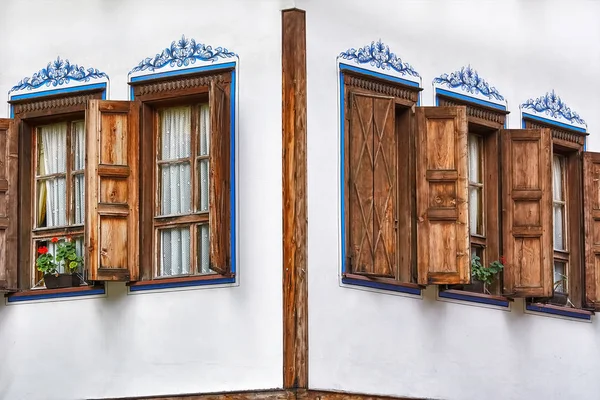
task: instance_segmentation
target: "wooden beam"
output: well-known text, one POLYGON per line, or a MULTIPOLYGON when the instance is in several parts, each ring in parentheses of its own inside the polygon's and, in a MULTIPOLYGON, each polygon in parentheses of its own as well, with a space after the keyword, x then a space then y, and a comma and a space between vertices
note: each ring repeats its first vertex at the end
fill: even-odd
POLYGON ((298 388, 308 388, 308 325, 307 246, 307 167, 306 150, 307 144, 306 111, 307 107, 306 92, 307 87, 306 74, 306 45, 305 12, 296 8, 282 11, 282 134, 283 168, 283 329, 283 385, 285 389, 298 388))

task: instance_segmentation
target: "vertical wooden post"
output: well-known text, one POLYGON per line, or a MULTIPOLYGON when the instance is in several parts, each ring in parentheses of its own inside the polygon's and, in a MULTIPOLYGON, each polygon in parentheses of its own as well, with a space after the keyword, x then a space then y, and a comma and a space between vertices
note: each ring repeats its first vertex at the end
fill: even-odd
POLYGON ((284 388, 289 389, 295 388, 306 389, 308 382, 308 319, 307 248, 307 167, 306 150, 307 144, 306 111, 307 107, 306 92, 306 45, 305 12, 296 8, 282 11, 282 109, 283 193, 283 344, 283 380, 284 388))

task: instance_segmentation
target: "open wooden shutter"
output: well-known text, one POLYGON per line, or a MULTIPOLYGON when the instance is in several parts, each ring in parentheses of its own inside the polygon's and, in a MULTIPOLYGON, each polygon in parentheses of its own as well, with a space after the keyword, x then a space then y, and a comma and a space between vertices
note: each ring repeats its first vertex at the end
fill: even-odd
POLYGON ((349 116, 349 125, 347 134, 348 152, 346 164, 348 181, 346 189, 348 193, 348 253, 352 273, 378 277, 395 277, 397 273, 396 229, 397 221, 397 153, 395 133, 395 105, 394 98, 360 93, 350 93, 349 116))
POLYGON ((418 284, 464 284, 470 282, 470 256, 468 218, 468 129, 465 107, 418 107, 416 111, 417 145, 416 166, 417 246, 418 284))
POLYGON ((210 268, 214 271, 224 275, 230 273, 231 263, 231 210, 230 203, 231 189, 230 185, 231 155, 230 86, 223 86, 213 81, 210 90, 209 105, 211 116, 210 151, 210 177, 209 181, 210 187, 210 204, 209 221, 210 243, 210 268))
POLYGON ((584 152, 583 157, 584 223, 585 257, 585 293, 586 305, 600 311, 600 153, 584 152))
POLYGON ((546 129, 520 129, 501 131, 502 164, 503 254, 505 258, 504 279, 504 295, 515 297, 548 297, 553 295, 553 238, 552 187, 552 140, 550 130, 546 129))
POLYGON ((85 187, 86 221, 85 239, 87 251, 85 262, 88 268, 90 280, 111 281, 122 281, 137 280, 139 273, 139 180, 139 108, 134 102, 116 101, 90 100, 86 114, 86 183, 85 187))
POLYGON ((17 259, 17 225, 18 185, 18 144, 16 127, 11 119, 0 119, 0 291, 13 291, 17 289, 17 274, 18 270, 17 259))

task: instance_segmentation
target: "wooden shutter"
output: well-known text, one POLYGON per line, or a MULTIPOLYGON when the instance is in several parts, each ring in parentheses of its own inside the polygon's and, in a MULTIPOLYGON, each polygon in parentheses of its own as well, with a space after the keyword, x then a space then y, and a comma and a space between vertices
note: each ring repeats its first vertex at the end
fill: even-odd
POLYGON ((210 268, 214 271, 221 274, 228 274, 231 266, 231 212, 230 201, 231 189, 230 185, 231 153, 230 89, 229 85, 223 86, 213 81, 210 90, 209 105, 211 116, 210 149, 210 177, 209 181, 210 187, 210 203, 209 220, 210 242, 210 268))
POLYGON ((583 152, 583 161, 584 221, 585 259, 585 279, 586 305, 600 311, 600 153, 583 152))
POLYGON ((352 273, 383 277, 395 277, 397 273, 396 229, 397 221, 397 147, 395 135, 395 107, 394 98, 366 94, 350 93, 349 116, 347 138, 348 150, 346 175, 349 179, 346 187, 348 199, 348 251, 352 273))
POLYGON ((553 295, 553 224, 552 201, 552 140, 550 130, 546 129, 522 129, 501 131, 502 164, 503 254, 505 258, 504 281, 504 295, 516 297, 548 297, 553 295))
POLYGON ((416 112, 417 144, 416 148, 417 242, 418 284, 462 284, 470 282, 470 256, 468 218, 468 171, 467 146, 468 130, 465 107, 418 107, 416 112))
POLYGON ((88 268, 90 280, 120 281, 137 280, 139 273, 139 187, 138 183, 139 155, 139 107, 135 102, 117 101, 90 100, 86 114, 86 183, 85 187, 86 221, 85 239, 87 251, 85 262, 88 268))
POLYGON ((0 291, 13 291, 17 289, 17 225, 18 185, 18 147, 17 132, 13 120, 9 119, 0 119, 0 291))

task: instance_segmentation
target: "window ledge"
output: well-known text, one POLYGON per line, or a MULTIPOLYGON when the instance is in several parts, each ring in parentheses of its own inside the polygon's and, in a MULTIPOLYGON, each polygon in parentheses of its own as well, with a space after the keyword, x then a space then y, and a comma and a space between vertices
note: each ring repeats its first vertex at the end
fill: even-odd
POLYGON ((571 318, 589 321, 591 321, 592 312, 587 310, 561 306, 539 303, 534 303, 526 302, 526 311, 532 311, 538 313, 542 313, 571 318))
POLYGON ((8 303, 13 303, 29 301, 38 301, 52 299, 69 298, 98 295, 106 295, 105 286, 81 286, 79 287, 75 287, 56 289, 45 289, 29 290, 21 292, 13 293, 6 295, 8 303))
POLYGON ((386 290, 421 296, 422 287, 416 284, 410 283, 404 283, 395 281, 395 280, 383 278, 371 278, 355 274, 344 274, 342 278, 342 284, 361 286, 370 288, 386 290))
POLYGON ((486 294, 454 289, 449 289, 445 290, 439 290, 438 295, 439 298, 456 300, 470 302, 495 306, 500 307, 509 308, 510 302, 513 300, 503 296, 495 295, 490 295, 486 294))
POLYGON ((184 277, 174 278, 164 278, 145 281, 132 282, 127 284, 130 292, 138 292, 154 290, 193 287, 211 285, 216 285, 231 284, 236 282, 234 275, 207 275, 203 276, 184 277))

